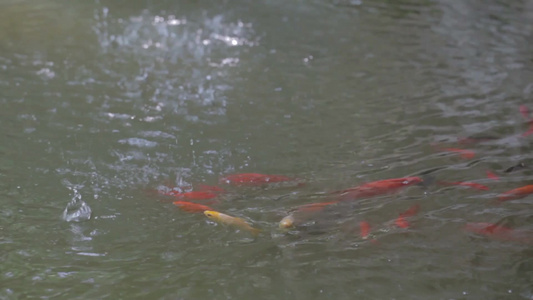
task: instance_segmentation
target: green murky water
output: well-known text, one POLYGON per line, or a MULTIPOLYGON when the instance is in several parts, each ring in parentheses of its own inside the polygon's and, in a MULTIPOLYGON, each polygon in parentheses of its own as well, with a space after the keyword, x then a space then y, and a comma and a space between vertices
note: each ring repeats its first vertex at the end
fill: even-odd
POLYGON ((517 108, 524 103, 533 110, 533 61, 530 50, 533 31, 533 1, 395 1, 321 0, 299 1, 34 1, 4 0, 0 2, 0 229, 0 299, 531 299, 533 295, 533 254, 531 244, 494 239, 463 231, 466 222, 491 222, 533 233, 532 197, 494 205, 493 198, 499 193, 532 182, 533 172, 529 169, 504 174, 507 167, 531 159, 531 138, 520 136, 528 127, 517 108), (302 178, 304 186, 227 187, 213 208, 245 219, 263 231, 258 237, 208 221, 203 215, 183 212, 153 191, 162 186, 217 185, 221 175, 253 172, 302 178), (426 174, 438 180, 477 182, 491 187, 487 192, 456 186, 412 186, 398 193, 332 206, 288 232, 279 231, 277 223, 298 205, 326 201, 327 193, 382 179, 426 174), (410 218, 407 230, 393 225, 399 213, 418 203, 421 212, 410 218), (460 147, 477 151, 473 160, 438 151, 439 147, 460 147), (486 134, 498 139, 472 145, 458 145, 458 138, 486 134), (358 225, 365 220, 371 225, 371 239, 361 239, 358 225), (498 182, 485 177, 489 169, 501 176, 498 182))

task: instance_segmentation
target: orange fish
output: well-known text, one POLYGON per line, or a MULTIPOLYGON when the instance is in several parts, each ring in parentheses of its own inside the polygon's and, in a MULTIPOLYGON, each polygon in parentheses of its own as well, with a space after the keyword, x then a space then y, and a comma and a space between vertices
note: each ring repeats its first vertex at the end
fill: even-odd
POLYGON ((360 227, 360 235, 363 239, 367 239, 370 232, 370 224, 366 221, 362 221, 359 223, 360 227))
POLYGON ((244 173, 238 174, 228 175, 224 177, 220 178, 219 182, 221 183, 234 185, 239 186, 259 186, 265 184, 292 181, 296 180, 295 178, 291 178, 286 176, 278 175, 270 175, 254 173, 244 173))
POLYGON ((208 211, 213 210, 209 207, 204 205, 191 202, 183 201, 174 201, 173 204, 177 206, 182 210, 187 212, 196 213, 203 213, 204 211, 208 211))
POLYGON ((464 226, 464 230, 496 239, 501 240, 518 242, 527 243, 533 243, 533 232, 527 231, 518 230, 496 224, 488 223, 480 222, 482 223, 468 223, 464 226))
POLYGON ((420 204, 415 204, 405 211, 401 213, 395 221, 395 225, 398 227, 402 228, 406 228, 410 227, 410 224, 405 218, 413 216, 417 214, 420 208, 420 204))
POLYGON ((416 184, 422 183, 424 181, 419 177, 405 177, 401 178, 396 178, 377 181, 366 183, 356 187, 332 193, 337 194, 341 194, 340 199, 341 201, 349 200, 353 200, 368 197, 370 197, 392 193, 393 193, 405 187, 416 184))
POLYGON ((441 151, 443 151, 457 153, 459 154, 461 158, 466 159, 470 159, 474 158, 476 154, 475 153, 474 151, 465 149, 457 148, 442 148, 441 151))
POLYGON ((502 202, 511 200, 518 199, 525 197, 528 195, 533 193, 533 185, 527 185, 525 186, 513 189, 503 193, 498 196, 498 200, 502 202))
POLYGON ((456 185, 465 186, 480 190, 489 190, 489 187, 486 186, 478 183, 470 182, 451 182, 441 181, 438 183, 445 185, 456 185))
POLYGON ((486 171, 487 178, 497 181, 500 179, 499 176, 496 175, 496 174, 489 170, 486 171))

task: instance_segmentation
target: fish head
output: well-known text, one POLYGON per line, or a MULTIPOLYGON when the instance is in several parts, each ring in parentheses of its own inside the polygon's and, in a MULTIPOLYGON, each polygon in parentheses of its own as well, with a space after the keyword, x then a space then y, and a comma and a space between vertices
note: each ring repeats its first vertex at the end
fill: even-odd
POLYGON ((289 215, 285 217, 279 222, 279 228, 282 229, 287 229, 293 227, 294 225, 295 220, 293 215, 289 215))
POLYGON ((205 212, 204 210, 204 215, 210 219, 212 219, 213 220, 218 218, 220 213, 215 211, 206 210, 205 212))

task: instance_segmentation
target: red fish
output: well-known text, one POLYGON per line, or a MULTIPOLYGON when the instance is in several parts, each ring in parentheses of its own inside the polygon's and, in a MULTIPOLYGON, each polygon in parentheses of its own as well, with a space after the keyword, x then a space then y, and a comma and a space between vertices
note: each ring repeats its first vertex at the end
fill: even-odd
POLYGON ((489 170, 486 171, 487 178, 497 181, 500 179, 499 176, 496 175, 496 174, 489 170))
POLYGON ((482 223, 468 223, 464 226, 464 230, 496 239, 508 241, 512 241, 526 243, 533 243, 533 232, 523 231, 514 229, 500 225, 496 224, 488 223, 480 222, 482 223))
POLYGON ((470 182, 451 182, 441 181, 438 183, 445 185, 456 185, 469 187, 480 190, 489 190, 489 187, 486 186, 478 183, 470 182))
POLYGON ((366 221, 362 221, 359 223, 360 227, 360 236, 364 239, 368 238, 368 236, 370 232, 370 226, 368 222, 366 221))
POLYGON ((241 174, 237 174, 229 175, 222 177, 219 181, 220 183, 236 185, 237 186, 242 186, 246 185, 251 186, 255 186, 272 183, 275 183, 291 181, 295 181, 296 179, 285 176, 279 175, 270 175, 254 173, 243 173, 241 174))
POLYGON ((213 210, 209 207, 201 204, 191 202, 183 201, 176 201, 172 203, 177 206, 184 211, 194 213, 202 213, 205 211, 209 211, 213 210))
POLYGON ((326 206, 338 203, 338 201, 333 201, 329 202, 325 202, 308 204, 300 206, 296 209, 296 211, 303 212, 317 212, 323 210, 326 206))
POLYGON ((401 213, 395 221, 395 225, 398 227, 402 228, 406 228, 411 227, 409 223, 405 218, 413 216, 417 214, 420 208, 420 204, 415 204, 405 211, 401 213))
POLYGON ((498 200, 502 202, 511 200, 518 199, 525 197, 528 195, 533 193, 533 185, 527 185, 525 186, 510 190, 501 194, 498 196, 498 200))
POLYGON ((443 151, 457 153, 459 154, 461 158, 466 159, 470 159, 474 158, 476 154, 474 151, 465 149, 457 148, 442 148, 441 151, 443 151))
POLYGON ((419 177, 404 177, 402 178, 396 178, 377 181, 366 183, 356 187, 340 191, 334 192, 334 194, 341 194, 340 200, 353 200, 368 197, 370 197, 392 193, 393 193, 405 187, 423 182, 423 180, 419 177))

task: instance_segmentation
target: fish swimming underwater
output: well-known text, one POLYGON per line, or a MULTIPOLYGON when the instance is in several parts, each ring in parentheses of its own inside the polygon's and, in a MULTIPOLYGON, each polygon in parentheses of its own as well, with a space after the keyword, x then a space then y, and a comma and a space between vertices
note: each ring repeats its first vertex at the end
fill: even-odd
POLYGON ((207 191, 196 191, 186 192, 182 193, 174 191, 169 192, 165 193, 165 195, 174 197, 179 199, 198 200, 206 200, 216 198, 218 195, 218 193, 215 193, 207 191))
POLYGON ((396 192, 405 187, 421 183, 423 182, 423 179, 419 177, 404 177, 402 178, 397 178, 382 180, 366 183, 356 187, 340 191, 333 192, 333 194, 340 194, 339 201, 354 200, 362 198, 377 196, 396 192))
POLYGON ((486 171, 487 178, 491 179, 495 181, 499 181, 500 179, 498 175, 497 175, 493 172, 489 170, 486 171))
POLYGON ((406 218, 411 217, 415 215, 419 212, 420 206, 419 204, 415 204, 405 211, 399 214, 398 218, 395 220, 395 224, 397 227, 404 228, 408 228, 410 227, 410 223, 406 220, 406 218))
POLYGON ((442 148, 441 151, 450 152, 459 154, 461 158, 466 159, 471 159, 475 157, 476 155, 476 153, 474 151, 465 149, 457 148, 442 148))
POLYGON ((208 206, 196 203, 184 201, 174 201, 173 204, 177 206, 182 210, 187 212, 196 213, 202 213, 205 211, 212 210, 212 208, 208 207, 208 206))
POLYGON ((243 173, 239 174, 228 175, 220 178, 219 182, 225 184, 229 184, 237 186, 260 186, 265 184, 285 182, 291 181, 295 181, 298 179, 280 175, 270 175, 255 173, 243 173))
POLYGON ((531 244, 533 243, 533 232, 514 229, 504 226, 496 224, 480 222, 481 223, 468 223, 464 226, 464 230, 474 233, 486 236, 494 239, 531 244))
POLYGON ((521 187, 510 190, 506 192, 502 193, 497 197, 500 202, 518 199, 525 197, 533 193, 533 185, 527 185, 522 187, 521 187))
POLYGON ((455 185, 464 186, 472 188, 479 190, 490 190, 490 188, 482 184, 471 182, 461 182, 463 181, 455 182, 440 181, 437 183, 444 185, 455 185))
POLYGON ((208 211, 204 211, 204 215, 211 220, 216 222, 222 224, 233 226, 240 229, 247 230, 255 236, 259 234, 261 230, 253 227, 246 221, 244 219, 227 215, 216 211, 210 210, 206 210, 208 211))
POLYGON ((291 210, 291 214, 283 218, 279 223, 279 228, 284 229, 290 228, 294 226, 307 220, 316 214, 324 210, 327 206, 336 204, 340 201, 331 201, 329 202, 323 202, 307 204, 296 207, 295 209, 291 210))

